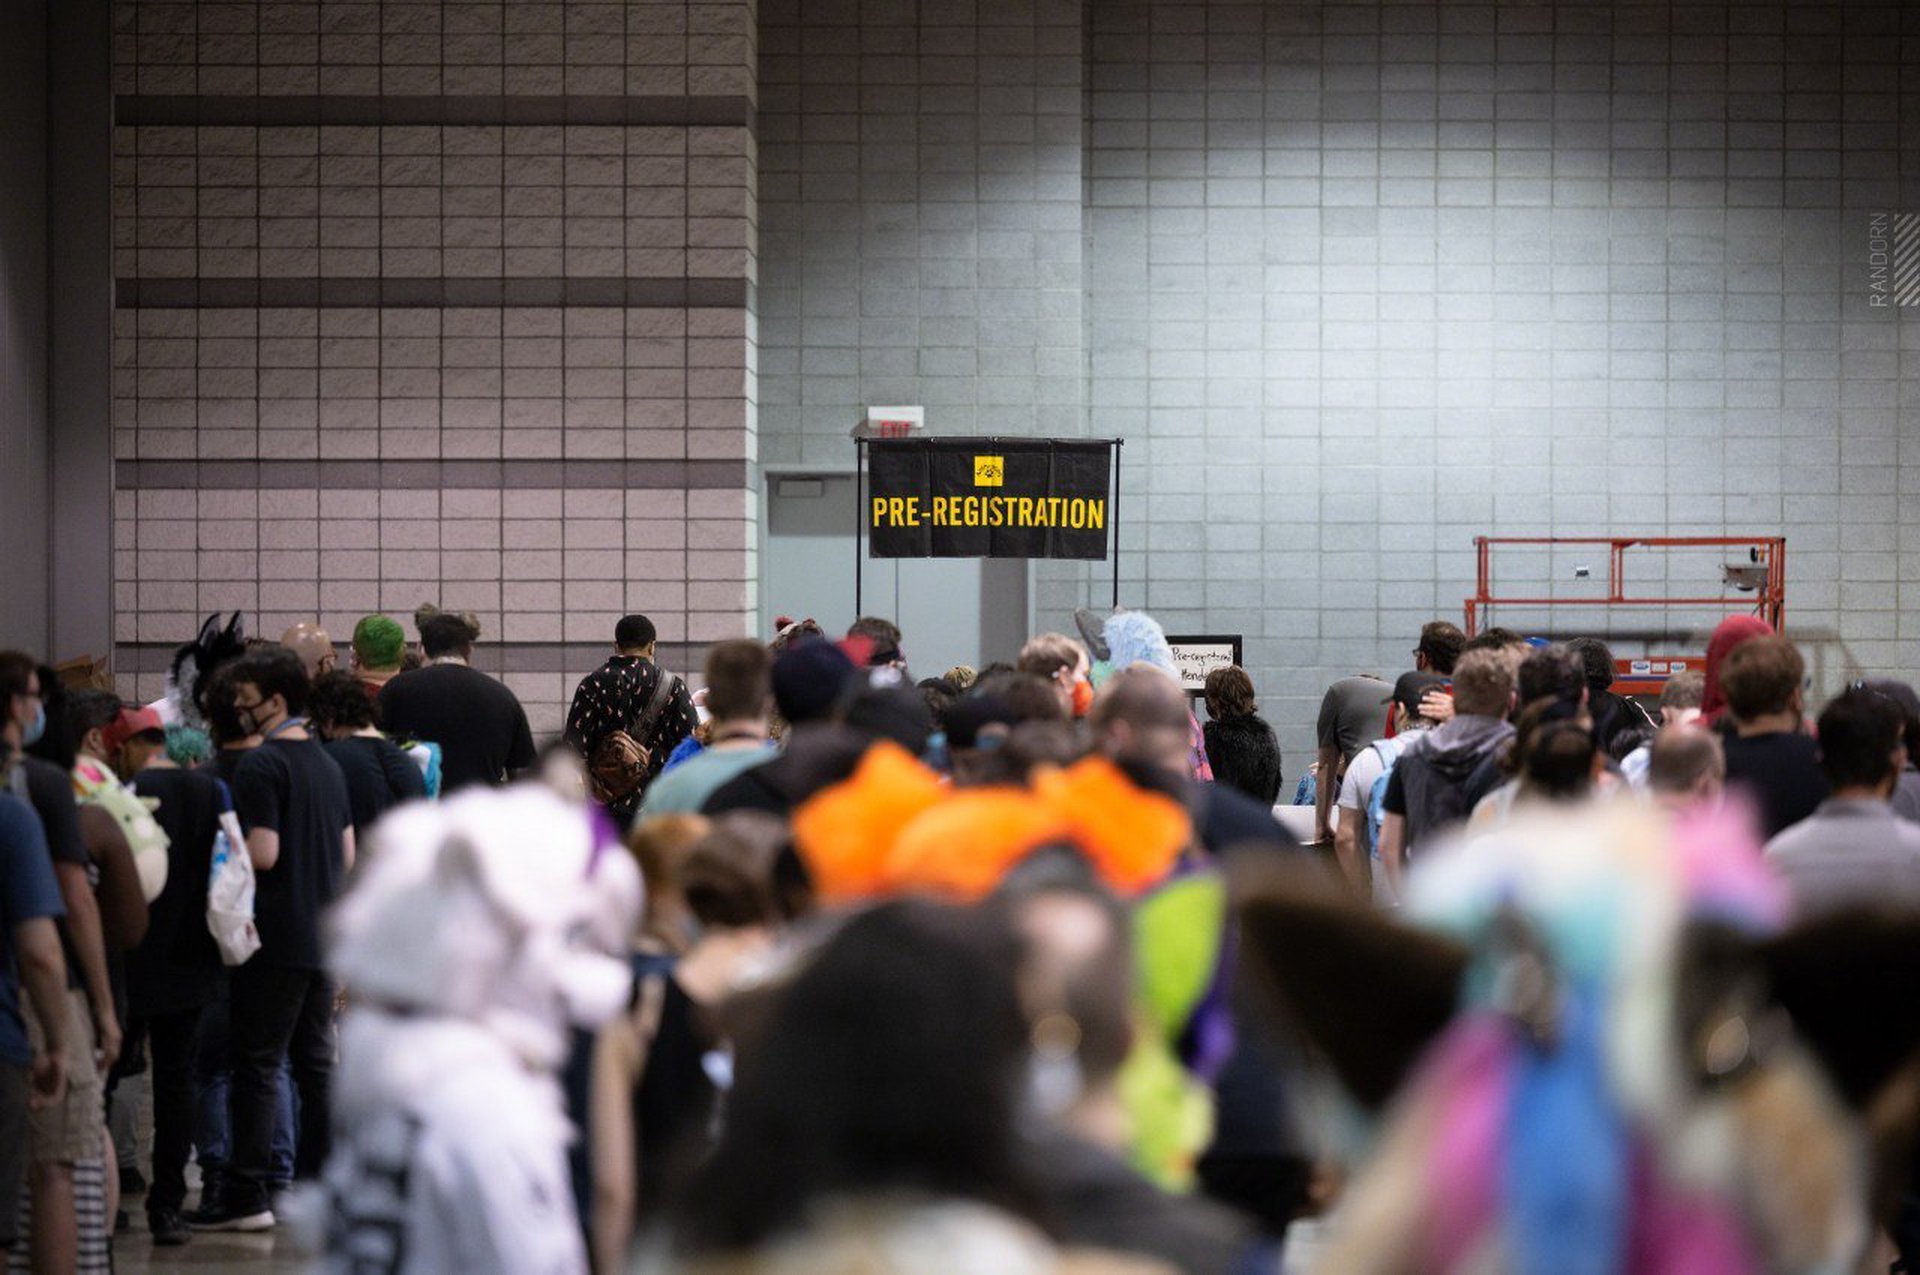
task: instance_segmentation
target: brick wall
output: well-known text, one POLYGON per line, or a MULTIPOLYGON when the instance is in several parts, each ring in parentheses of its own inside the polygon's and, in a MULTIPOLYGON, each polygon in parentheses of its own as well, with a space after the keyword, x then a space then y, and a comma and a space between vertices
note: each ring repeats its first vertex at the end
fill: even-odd
POLYGON ((756 276, 755 23, 752 3, 122 3, 115 7, 115 145, 117 670, 137 695, 157 694, 168 654, 211 609, 240 609, 263 635, 316 615, 337 640, 374 608, 405 616, 423 600, 480 614, 483 666, 502 673, 526 701, 537 731, 556 730, 573 681, 599 661, 620 613, 650 613, 674 664, 692 667, 704 642, 751 631, 755 602, 755 331, 751 292, 756 276))

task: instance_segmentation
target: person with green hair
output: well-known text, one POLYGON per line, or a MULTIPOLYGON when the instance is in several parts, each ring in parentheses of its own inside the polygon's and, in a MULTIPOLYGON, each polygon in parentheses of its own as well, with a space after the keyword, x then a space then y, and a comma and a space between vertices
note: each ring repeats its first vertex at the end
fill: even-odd
MULTIPOLYGON (((383 614, 372 614, 363 617, 355 626, 350 645, 352 675, 371 703, 377 703, 380 692, 387 682, 406 668, 407 641, 404 630, 398 622, 383 614)), ((388 732, 388 736, 420 770, 428 797, 438 797, 441 785, 442 750, 438 744, 388 732)))
POLYGON ((397 621, 383 614, 371 614, 360 619, 354 629, 351 641, 351 660, 353 673, 370 698, 376 697, 388 681, 402 670, 406 647, 405 632, 397 621))

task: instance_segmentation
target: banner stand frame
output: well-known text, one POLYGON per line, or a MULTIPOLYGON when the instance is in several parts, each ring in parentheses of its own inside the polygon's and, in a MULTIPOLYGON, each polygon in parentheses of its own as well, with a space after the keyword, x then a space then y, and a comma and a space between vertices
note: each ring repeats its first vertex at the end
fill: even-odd
MULTIPOLYGON (((866 530, 865 488, 867 468, 867 444, 869 439, 863 432, 856 432, 854 439, 856 445, 854 566, 854 610, 856 619, 863 615, 863 585, 866 530)), ((1108 438, 1066 439, 1057 441, 1081 443, 1104 443, 1109 446, 1112 467, 1111 514, 1109 521, 1109 553, 1112 564, 1112 608, 1117 611, 1120 605, 1120 563, 1118 534, 1121 472, 1121 455, 1126 439, 1117 436, 1108 438)), ((987 436, 983 442, 1036 441, 1022 438, 1007 439, 1002 436, 987 436)))
POLYGON ((854 549, 855 557, 855 579, 854 618, 858 621, 864 614, 862 603, 863 567, 866 515, 865 510, 865 480, 867 461, 866 448, 867 438, 856 435, 856 485, 854 549))
POLYGON ((1117 612, 1120 606, 1120 564, 1118 534, 1118 514, 1121 492, 1121 458, 1125 440, 1121 437, 1115 437, 1105 441, 1110 442, 1113 461, 1113 480, 1110 525, 1111 530, 1112 590, 1111 608, 1117 612))

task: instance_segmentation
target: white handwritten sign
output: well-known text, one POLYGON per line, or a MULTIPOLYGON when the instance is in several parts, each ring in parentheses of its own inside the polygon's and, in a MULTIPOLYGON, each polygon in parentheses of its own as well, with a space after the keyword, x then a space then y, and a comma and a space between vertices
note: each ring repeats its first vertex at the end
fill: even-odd
POLYGON ((1169 636, 1168 641, 1185 689, 1193 696, 1203 693, 1207 675, 1212 671, 1241 663, 1242 635, 1169 636))

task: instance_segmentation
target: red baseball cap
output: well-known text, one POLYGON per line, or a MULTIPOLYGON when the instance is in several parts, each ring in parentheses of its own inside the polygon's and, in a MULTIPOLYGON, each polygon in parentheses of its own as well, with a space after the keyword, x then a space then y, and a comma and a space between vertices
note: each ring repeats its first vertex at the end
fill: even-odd
POLYGON ((103 741, 109 752, 116 751, 135 735, 150 733, 164 735, 165 727, 157 711, 147 706, 122 708, 118 716, 103 730, 103 741))

